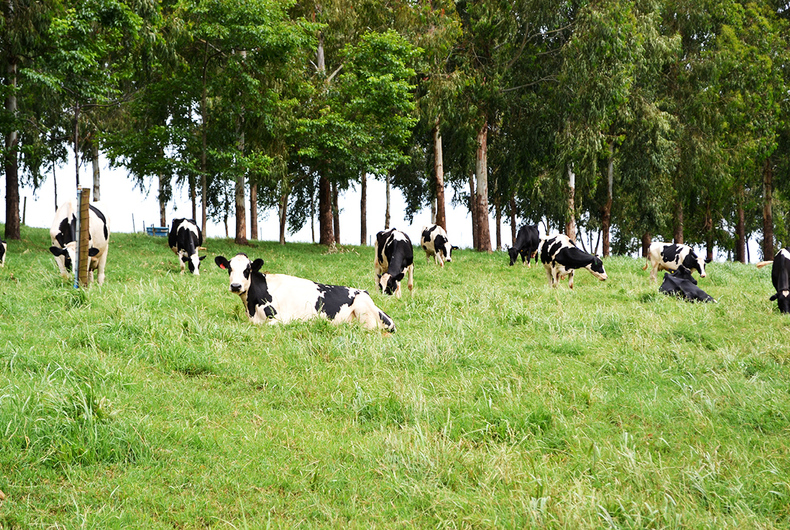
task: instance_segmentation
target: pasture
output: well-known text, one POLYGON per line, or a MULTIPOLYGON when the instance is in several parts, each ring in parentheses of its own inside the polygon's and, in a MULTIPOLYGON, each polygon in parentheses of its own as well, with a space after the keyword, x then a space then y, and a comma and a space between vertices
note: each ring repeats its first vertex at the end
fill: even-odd
POLYGON ((609 280, 601 283, 584 270, 577 272, 574 292, 564 283, 551 290, 542 266, 507 266, 508 254, 457 250, 442 271, 415 248, 415 292, 398 300, 373 291, 373 247, 344 247, 332 255, 318 245, 257 242, 243 251, 265 260, 264 270, 368 289, 376 303, 394 319, 398 331, 393 335, 319 321, 276 326, 249 325, 238 297, 228 291, 228 276, 213 264, 214 255, 232 256, 239 249, 229 240, 208 239, 200 277, 182 275, 165 239, 138 234, 112 234, 105 285, 77 291, 59 277, 50 252, 48 230, 23 228, 22 241, 9 241, 7 262, 0 279, 0 528, 526 528, 787 528, 790 524, 790 322, 771 301, 770 267, 713 262, 699 285, 719 302, 695 305, 660 295, 640 260, 615 256, 604 261, 609 280))

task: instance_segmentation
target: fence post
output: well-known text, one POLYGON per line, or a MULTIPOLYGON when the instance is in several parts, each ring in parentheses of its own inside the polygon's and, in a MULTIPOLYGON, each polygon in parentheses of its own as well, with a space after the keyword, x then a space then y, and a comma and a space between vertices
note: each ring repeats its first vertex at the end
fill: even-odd
POLYGON ((89 249, 89 233, 90 229, 89 218, 89 210, 90 188, 81 188, 78 190, 79 196, 79 218, 78 231, 79 235, 78 244, 78 273, 75 273, 75 287, 77 280, 82 287, 87 287, 89 283, 89 276, 88 271, 90 258, 88 253, 89 249))

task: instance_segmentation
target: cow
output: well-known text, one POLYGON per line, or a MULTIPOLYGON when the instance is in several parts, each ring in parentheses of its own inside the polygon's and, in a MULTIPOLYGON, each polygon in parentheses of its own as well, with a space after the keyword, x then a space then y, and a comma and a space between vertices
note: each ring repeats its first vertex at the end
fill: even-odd
POLYGON ((567 276, 569 280, 569 287, 573 289, 574 270, 581 268, 585 268, 598 279, 602 281, 607 279, 602 260, 598 257, 578 249, 566 235, 558 234, 553 236, 541 239, 537 251, 539 258, 545 267, 550 285, 555 288, 559 281, 567 276))
POLYGON ((422 228, 421 245, 426 254, 426 263, 429 263, 431 257, 433 257, 436 263, 442 268, 445 262, 452 262, 452 251, 459 248, 450 244, 446 231, 441 226, 434 224, 422 228))
POLYGON ((508 249, 510 260, 509 265, 513 266, 517 260, 518 256, 521 256, 522 264, 526 262, 527 266, 531 268, 530 259, 536 255, 537 250, 540 240, 538 225, 524 225, 518 231, 514 245, 508 249))
POLYGON ((410 238, 403 232, 396 229, 377 232, 374 248, 374 269, 375 281, 378 289, 388 295, 395 294, 396 298, 401 298, 401 288, 400 283, 406 273, 408 276, 408 287, 411 293, 413 289, 413 248, 410 238))
POLYGON ((4 267, 7 253, 7 245, 6 241, 4 241, 0 240, 0 267, 4 267))
MULTIPOLYGON (((52 246, 48 249, 54 256, 62 277, 68 280, 77 252, 77 216, 79 212, 76 200, 65 201, 57 210, 50 232, 52 246)), ((110 232, 110 219, 104 212, 104 208, 97 202, 89 204, 89 228, 88 271, 91 282, 93 278, 93 271, 98 269, 98 285, 103 284, 105 277, 105 270, 110 232)))
POLYGON ((179 218, 173 220, 168 236, 168 242, 171 250, 179 257, 180 271, 183 275, 187 265, 190 272, 195 275, 199 275, 199 269, 200 263, 206 256, 199 257, 198 250, 203 242, 202 234, 201 230, 193 219, 179 218))
POLYGON ((681 263, 675 271, 671 272, 665 272, 663 282, 658 291, 665 294, 682 297, 687 301, 716 302, 711 296, 697 286, 697 282, 693 277, 691 271, 681 263))
POLYGON ((675 271, 681 264, 690 270, 696 269, 699 273, 701 278, 706 277, 705 264, 709 262, 696 254, 692 248, 686 245, 671 243, 655 242, 650 245, 647 253, 645 266, 643 268, 645 271, 650 265, 650 281, 653 282, 657 281, 657 272, 661 270, 675 271))
POLYGON ((769 298, 770 301, 777 301, 778 307, 781 313, 790 313, 790 248, 786 248, 781 250, 777 253, 772 261, 766 261, 758 263, 756 267, 762 267, 772 262, 772 281, 776 293, 769 298))
POLYGON ((375 305, 367 291, 341 286, 320 284, 306 279, 282 274, 263 273, 259 271, 265 262, 260 258, 253 261, 243 252, 229 260, 223 256, 215 256, 215 263, 222 269, 228 271, 230 280, 229 290, 239 295, 251 323, 256 324, 267 323, 287 323, 293 321, 303 321, 322 316, 334 324, 357 321, 369 329, 383 329, 395 333, 395 325, 392 319, 375 305))

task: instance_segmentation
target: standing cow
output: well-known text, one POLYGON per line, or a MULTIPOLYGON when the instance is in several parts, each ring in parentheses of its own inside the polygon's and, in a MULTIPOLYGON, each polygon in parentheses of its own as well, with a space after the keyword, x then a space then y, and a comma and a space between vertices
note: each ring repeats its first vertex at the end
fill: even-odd
POLYGON ((423 227, 421 238, 421 246, 426 254, 426 263, 433 257, 439 266, 443 267, 445 262, 452 262, 451 254, 453 250, 457 250, 459 248, 450 244, 446 231, 439 225, 435 224, 423 227))
POLYGON ((377 288, 387 294, 395 294, 397 298, 401 298, 401 288, 400 283, 406 273, 408 276, 408 287, 411 293, 413 286, 413 248, 410 238, 403 232, 396 229, 377 232, 374 248, 375 255, 374 260, 374 272, 377 288))
POLYGON ((574 270, 581 268, 585 268, 598 279, 602 281, 607 280, 607 275, 604 269, 602 260, 598 257, 578 249, 572 241, 564 234, 558 234, 541 240, 538 247, 537 252, 546 270, 551 287, 556 287, 559 280, 569 277, 569 288, 573 288, 574 270))
MULTIPOLYGON (((62 277, 68 279, 77 254, 77 216, 79 212, 76 200, 71 200, 64 203, 57 209, 50 232, 52 245, 49 250, 54 255, 62 277)), ((93 271, 98 269, 98 285, 103 284, 105 277, 105 270, 110 232, 109 218, 104 212, 104 208, 96 202, 89 204, 89 230, 88 271, 91 281, 93 280, 93 271)))
POLYGON ((522 263, 526 262, 527 266, 531 268, 530 258, 536 255, 537 250, 540 240, 538 225, 524 225, 519 229, 514 246, 508 249, 510 259, 509 266, 514 265, 517 259, 521 255, 522 263))
POLYGON ((790 249, 786 248, 779 251, 774 257, 773 262, 769 261, 760 262, 756 265, 759 267, 772 263, 772 282, 776 293, 770 297, 770 301, 777 301, 778 307, 781 313, 790 313, 790 249))
POLYGON ((203 242, 202 232, 193 219, 178 218, 173 220, 170 231, 168 235, 168 243, 173 252, 178 256, 181 272, 183 274, 187 265, 191 274, 199 275, 199 269, 200 263, 206 256, 199 257, 198 250, 203 242))
POLYGON ((296 320, 308 320, 319 316, 326 318, 334 324, 356 320, 369 329, 383 328, 394 333, 395 325, 391 318, 377 307, 366 291, 342 286, 326 285, 300 278, 281 274, 264 274, 259 271, 264 262, 261 258, 251 262, 246 254, 239 253, 229 261, 223 256, 216 256, 215 263, 222 269, 228 271, 230 280, 229 289, 240 296, 250 322, 257 324, 266 322, 275 323, 286 323, 296 320))
POLYGON ((646 262, 643 271, 651 266, 650 277, 650 281, 654 282, 657 281, 657 272, 661 270, 676 271, 681 264, 690 270, 696 269, 699 273, 701 278, 706 277, 705 266, 708 261, 697 255, 693 249, 687 245, 671 243, 655 242, 650 245, 646 258, 646 262))
POLYGON ((0 240, 0 266, 4 267, 6 258, 7 250, 7 243, 4 241, 0 240))

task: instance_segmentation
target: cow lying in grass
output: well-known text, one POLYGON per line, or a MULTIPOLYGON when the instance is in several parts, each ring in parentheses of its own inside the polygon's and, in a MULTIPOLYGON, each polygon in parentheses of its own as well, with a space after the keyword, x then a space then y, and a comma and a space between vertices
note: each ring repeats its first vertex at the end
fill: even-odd
POLYGON ((391 318, 377 307, 366 291, 342 286, 326 285, 300 278, 281 274, 264 274, 259 271, 265 262, 261 259, 250 260, 246 254, 240 253, 230 260, 218 255, 214 262, 222 269, 228 271, 230 280, 229 290, 239 295, 251 322, 257 324, 266 322, 277 323, 286 323, 296 320, 307 320, 317 317, 324 317, 334 324, 349 322, 356 320, 369 329, 383 328, 391 332, 395 332, 395 325, 391 318))

